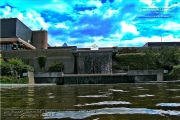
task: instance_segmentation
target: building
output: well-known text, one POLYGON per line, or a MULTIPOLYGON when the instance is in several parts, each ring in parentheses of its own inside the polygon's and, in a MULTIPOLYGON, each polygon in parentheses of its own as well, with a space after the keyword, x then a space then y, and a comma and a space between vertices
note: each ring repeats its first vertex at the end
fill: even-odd
POLYGON ((57 62, 63 62, 64 66, 64 71, 62 71, 66 74, 77 74, 75 73, 84 74, 111 73, 112 71, 112 56, 117 52, 117 48, 97 48, 97 46, 93 46, 93 50, 90 49, 92 48, 78 48, 75 46, 69 46, 65 43, 61 46, 57 47, 53 47, 49 46, 47 42, 48 42, 47 37, 48 32, 43 30, 35 31, 33 31, 29 28, 17 18, 9 18, 7 19, 0 19, 1 25, 1 36, 0 34, 1 42, 1 51, 3 59, 4 58, 12 58, 16 57, 21 59, 26 63, 34 67, 35 71, 36 72, 40 72, 41 70, 38 64, 38 62, 37 58, 42 55, 47 57, 45 68, 45 70, 47 70, 49 65, 56 61, 57 62))
POLYGON ((148 42, 142 47, 163 47, 163 46, 176 47, 174 46, 180 47, 180 42, 148 42))
POLYGON ((48 35, 47 31, 43 30, 35 31, 33 31, 29 28, 23 23, 18 19, 16 18, 6 18, 4 19, 0 19, 1 26, 0 31, 1 31, 0 38, 1 39, 0 46, 0 50, 12 50, 25 49, 29 50, 42 49, 47 49, 47 35, 48 35))

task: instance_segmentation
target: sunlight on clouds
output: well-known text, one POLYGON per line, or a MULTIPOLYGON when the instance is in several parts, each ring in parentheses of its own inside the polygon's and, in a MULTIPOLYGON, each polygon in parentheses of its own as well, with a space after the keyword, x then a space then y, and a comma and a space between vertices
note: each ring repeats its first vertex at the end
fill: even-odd
POLYGON ((18 13, 17 18, 21 20, 24 18, 23 14, 22 13, 18 13))
POLYGON ((116 34, 111 34, 110 37, 120 39, 124 36, 123 35, 119 33, 114 33, 116 34))
POLYGON ((96 0, 89 0, 87 3, 87 5, 99 7, 103 6, 102 5, 102 3, 100 1, 96 0))
POLYGON ((69 29, 69 27, 64 24, 66 23, 59 23, 55 25, 56 28, 60 28, 69 29))
POLYGON ((101 40, 102 38, 103 40, 103 36, 98 36, 96 37, 92 37, 95 42, 97 42, 101 40))
POLYGON ((118 11, 116 10, 109 9, 105 12, 103 17, 106 18, 110 18, 116 13, 118 13, 118 11))
POLYGON ((152 0, 139 0, 142 2, 150 6, 151 6, 152 2, 152 0))
POLYGON ((165 25, 161 25, 157 28, 160 28, 166 30, 180 30, 180 24, 173 22, 169 22, 165 25))
POLYGON ((2 18, 5 17, 6 18, 9 13, 10 15, 11 9, 9 6, 5 6, 5 8, 4 9, 0 9, 1 16, 2 18))
POLYGON ((123 21, 124 22, 121 22, 122 29, 121 27, 122 32, 130 32, 136 35, 140 34, 139 33, 134 25, 127 24, 127 23, 123 21))
MULTIPOLYGON (((159 33, 164 31, 165 32, 161 35, 163 41, 180 41, 180 34, 179 36, 180 26, 179 20, 180 16, 179 11, 180 2, 178 3, 172 4, 174 0, 121 0, 107 0, 103 2, 100 0, 59 0, 35 1, 23 0, 23 2, 18 2, 15 0, 6 0, 6 2, 0 11, 1 18, 18 18, 26 25, 33 30, 39 30, 42 28, 48 30, 49 36, 49 44, 52 45, 61 46, 65 41, 69 45, 77 45, 77 47, 91 47, 92 44, 96 44, 100 47, 121 46, 141 46, 148 42, 154 42, 161 41, 161 37, 158 37, 159 33), (146 8, 148 7, 153 8, 166 7, 173 8, 176 18, 172 19, 150 18, 142 18, 135 19, 135 17, 141 13, 135 9, 140 7, 146 8), (126 39, 125 36, 131 36, 126 39), (141 25, 136 23, 144 23, 141 25), (151 23, 156 23, 151 25, 151 23), (144 29, 144 33, 142 29, 144 29)), ((168 9, 161 14, 167 14, 168 9)), ((148 12, 148 14, 153 14, 153 12, 148 12)))
POLYGON ((167 36, 162 37, 162 38, 158 36, 154 36, 150 38, 146 37, 141 37, 135 38, 132 40, 126 40, 119 42, 121 43, 117 45, 121 47, 126 47, 131 46, 131 47, 135 46, 142 47, 145 43, 150 42, 173 42, 171 41, 176 42, 180 42, 180 38, 175 38, 171 35, 167 36))

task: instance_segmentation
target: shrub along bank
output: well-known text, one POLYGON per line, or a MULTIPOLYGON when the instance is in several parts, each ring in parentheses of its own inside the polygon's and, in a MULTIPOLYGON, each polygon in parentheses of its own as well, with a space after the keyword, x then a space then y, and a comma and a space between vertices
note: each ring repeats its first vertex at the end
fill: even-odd
POLYGON ((5 60, 1 58, 0 61, 0 67, 1 65, 0 69, 1 73, 0 83, 28 83, 28 79, 26 75, 26 77, 22 76, 24 75, 22 74, 26 72, 27 74, 27 71, 34 71, 33 67, 30 66, 24 63, 21 59, 17 58, 13 58, 5 60))

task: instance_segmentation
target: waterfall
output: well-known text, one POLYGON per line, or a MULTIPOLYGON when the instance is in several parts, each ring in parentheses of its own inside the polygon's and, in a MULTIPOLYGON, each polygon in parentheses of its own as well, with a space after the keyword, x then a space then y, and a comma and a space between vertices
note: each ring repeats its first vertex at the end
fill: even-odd
POLYGON ((78 55, 78 62, 77 60, 78 68, 78 73, 81 74, 111 74, 112 72, 112 52, 110 51, 88 51, 84 52, 79 52, 78 55))

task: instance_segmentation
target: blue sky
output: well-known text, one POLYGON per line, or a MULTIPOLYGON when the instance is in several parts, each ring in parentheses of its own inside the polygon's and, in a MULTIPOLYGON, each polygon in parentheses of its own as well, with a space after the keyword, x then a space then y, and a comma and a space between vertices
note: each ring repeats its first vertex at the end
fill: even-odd
POLYGON ((110 47, 114 46, 123 47, 138 47, 142 46, 147 42, 173 41, 180 41, 180 1, 176 0, 1 0, 0 5, 0 18, 18 18, 33 30, 39 30, 42 28, 48 31, 48 43, 52 46, 61 46, 65 42, 69 45, 75 45, 82 48, 85 47, 91 47, 91 45, 96 44, 100 47, 110 47))

